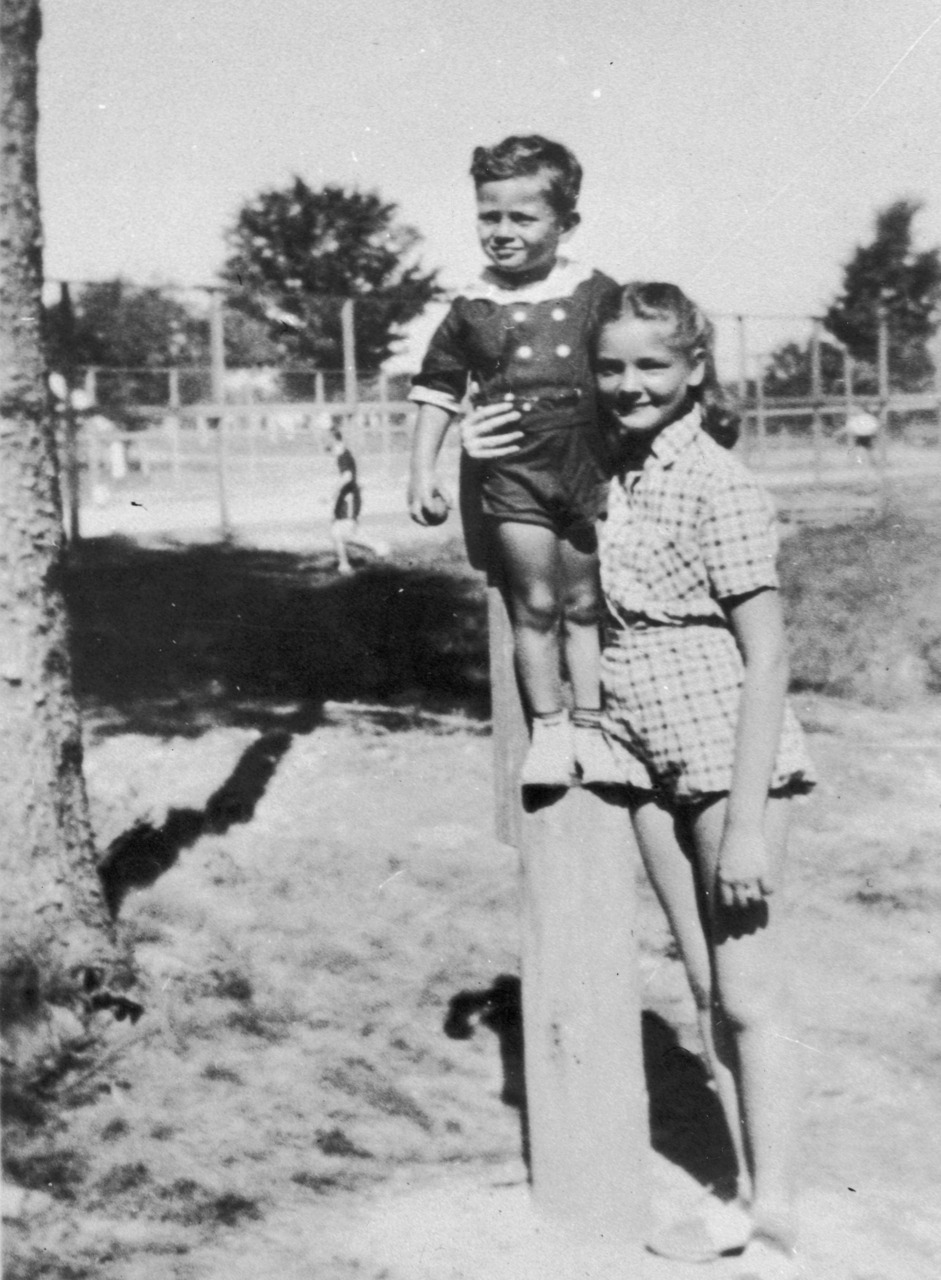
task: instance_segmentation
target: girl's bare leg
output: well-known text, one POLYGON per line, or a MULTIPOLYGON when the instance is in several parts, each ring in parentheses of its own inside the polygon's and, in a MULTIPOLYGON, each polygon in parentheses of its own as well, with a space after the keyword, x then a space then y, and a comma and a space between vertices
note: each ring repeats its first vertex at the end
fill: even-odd
MULTIPOLYGON (((752 1216, 757 1230, 787 1252, 795 1246, 796 1228, 793 1204, 793 1168, 798 1090, 798 1076, 787 973, 788 965, 783 946, 780 890, 755 909, 733 912, 721 907, 713 891, 725 818, 725 799, 698 810, 691 819, 711 924, 712 957, 718 1000, 734 1041, 736 1070, 747 1157, 752 1177, 752 1216)), ((765 838, 778 886, 783 868, 790 803, 788 798, 769 798, 765 819, 765 838)))
POLYGON ((501 521, 496 526, 496 535, 508 588, 518 673, 530 711, 535 715, 547 715, 562 708, 560 626, 562 613, 559 542, 553 531, 540 525, 501 521))
POLYGON ((699 887, 699 878, 691 843, 691 836, 682 817, 651 799, 632 809, 633 824, 648 876, 664 911, 683 961, 695 1002, 702 1041, 728 1128, 738 1168, 737 1191, 739 1199, 747 1201, 750 1193, 750 1181, 738 1099, 738 1088, 733 1067, 734 1045, 730 1044, 721 1011, 716 1008, 715 987, 708 939, 710 928, 705 901, 699 887))

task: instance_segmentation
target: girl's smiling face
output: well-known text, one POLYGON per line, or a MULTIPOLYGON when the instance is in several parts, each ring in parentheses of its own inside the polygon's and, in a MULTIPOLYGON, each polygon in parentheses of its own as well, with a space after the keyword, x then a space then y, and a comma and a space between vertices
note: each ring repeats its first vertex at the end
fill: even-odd
POLYGON ((601 330, 595 362, 595 375, 600 400, 620 424, 622 435, 654 435, 686 412, 689 406, 690 389, 701 385, 705 371, 705 353, 699 349, 689 354, 670 344, 677 325, 673 321, 626 316, 607 325, 601 330))
POLYGON ((548 272, 556 261, 560 244, 568 238, 578 221, 577 214, 565 219, 553 208, 547 197, 548 176, 538 173, 479 184, 476 191, 478 236, 485 255, 499 272, 515 277, 548 272))

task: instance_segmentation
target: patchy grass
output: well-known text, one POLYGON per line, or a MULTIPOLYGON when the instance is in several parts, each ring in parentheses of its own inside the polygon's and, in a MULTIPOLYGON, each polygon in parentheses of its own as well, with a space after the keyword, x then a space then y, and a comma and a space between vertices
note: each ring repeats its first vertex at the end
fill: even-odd
POLYGON ((881 518, 832 528, 804 529, 785 542, 781 559, 782 582, 791 648, 793 688, 855 699, 872 706, 893 707, 941 691, 941 589, 938 582, 941 559, 941 514, 919 519, 894 511, 881 518))
MULTIPOLYGON (((500 999, 517 988, 517 860, 492 838, 490 754, 479 680, 484 659, 482 590, 453 546, 439 563, 404 561, 339 584, 309 558, 224 550, 141 553, 110 543, 97 550, 104 586, 88 560, 75 568, 80 675, 89 716, 87 770, 93 818, 103 846, 127 850, 133 832, 151 872, 120 879, 121 919, 133 940, 147 990, 145 1018, 116 1029, 108 1057, 59 1080, 35 1117, 7 1116, 6 1172, 27 1194, 22 1216, 6 1223, 4 1275, 16 1280, 209 1280, 278 1274, 284 1280, 360 1280, 392 1265, 360 1253, 352 1223, 357 1208, 399 1177, 452 1179, 456 1165, 475 1175, 522 1177, 519 1080, 509 1070, 516 1006, 500 999), (341 640, 353 655, 379 654, 388 680, 344 683, 341 640), (394 636, 382 633, 382 609, 414 588, 419 600, 400 604, 394 636), (161 615, 185 600, 186 626, 161 615), (281 656, 265 682, 265 644, 281 656), (374 611, 367 600, 374 585, 386 603, 374 611), (455 1000, 470 1018, 456 1029, 455 1000), (425 663, 429 633, 439 659, 425 663), (304 639, 286 642, 299 618, 304 639)), ((936 801, 941 783, 941 709, 918 693, 934 681, 933 524, 898 518, 851 528, 803 531, 786 541, 782 565, 798 686, 847 693, 856 703, 805 692, 797 698, 823 778, 818 795, 798 813, 794 843, 795 959, 809 1087, 802 1178, 812 1241, 855 1239, 866 1258, 884 1244, 899 1264, 872 1274, 934 1275, 927 1239, 937 1227, 935 1153, 925 1136, 941 1126, 935 1078, 941 1055, 936 919, 941 890, 936 801), (921 684, 891 686, 919 703, 892 712, 859 704, 891 700, 871 672, 876 642, 918 659, 921 684), (850 1231, 834 1185, 866 1188, 850 1231)), ((640 881, 640 941, 654 1144, 697 1176, 712 1178, 716 1147, 693 1129, 709 1116, 692 1004, 674 946, 648 888, 640 881)))

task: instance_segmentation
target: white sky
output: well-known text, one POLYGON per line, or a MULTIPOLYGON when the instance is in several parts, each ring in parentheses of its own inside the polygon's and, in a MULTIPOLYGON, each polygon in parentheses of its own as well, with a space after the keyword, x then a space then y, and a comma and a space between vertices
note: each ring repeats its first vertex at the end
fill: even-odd
POLYGON ((586 167, 582 225, 572 251, 616 276, 676 279, 712 312, 809 313, 827 305, 854 245, 870 237, 875 209, 904 194, 927 200, 917 226, 923 245, 941 243, 941 3, 936 0, 535 0, 525 5, 485 0, 72 0, 45 0, 41 71, 40 176, 46 232, 46 272, 50 277, 210 280, 225 256, 221 232, 245 199, 298 173, 313 185, 329 182, 377 190, 425 235, 424 263, 444 268, 445 282, 461 282, 479 268, 468 167, 471 148, 513 132, 540 131, 570 144, 586 167))

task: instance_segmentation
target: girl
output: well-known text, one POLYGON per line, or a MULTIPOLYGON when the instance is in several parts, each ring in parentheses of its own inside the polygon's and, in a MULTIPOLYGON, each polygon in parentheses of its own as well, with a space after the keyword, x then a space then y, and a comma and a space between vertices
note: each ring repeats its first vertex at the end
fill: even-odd
MULTIPOLYGON (((602 318, 595 364, 599 398, 610 419, 617 461, 601 541, 601 572, 608 617, 602 672, 605 729, 627 775, 632 818, 645 865, 673 930, 693 990, 703 1039, 739 1162, 738 1206, 673 1225, 649 1243, 655 1253, 697 1262, 745 1251, 750 1276, 790 1273, 796 1236, 791 1180, 796 1082, 778 889, 792 798, 813 785, 800 729, 786 705, 787 662, 775 567, 776 542, 771 504, 753 477, 722 446, 732 443, 714 372, 711 325, 696 306, 674 285, 633 283, 602 318)), ((472 457, 512 448, 507 417, 472 415, 463 433, 472 457)))
POLYGON ((602 301, 617 291, 614 282, 563 257, 559 251, 577 226, 581 166, 564 146, 536 135, 508 138, 493 148, 476 148, 471 169, 476 191, 478 236, 488 265, 477 284, 457 296, 430 345, 410 398, 421 404, 412 455, 409 509, 418 524, 439 524, 448 512, 434 473, 444 434, 472 385, 477 402, 494 404, 519 426, 513 457, 492 456, 480 470, 478 495, 509 597, 519 677, 533 724, 532 742, 520 778, 524 784, 567 786, 577 764, 584 783, 618 782, 617 767, 600 729, 600 596, 594 523, 603 506, 608 475, 598 423, 589 354, 602 301), (573 733, 562 697, 560 649, 564 654, 575 702, 573 733))

